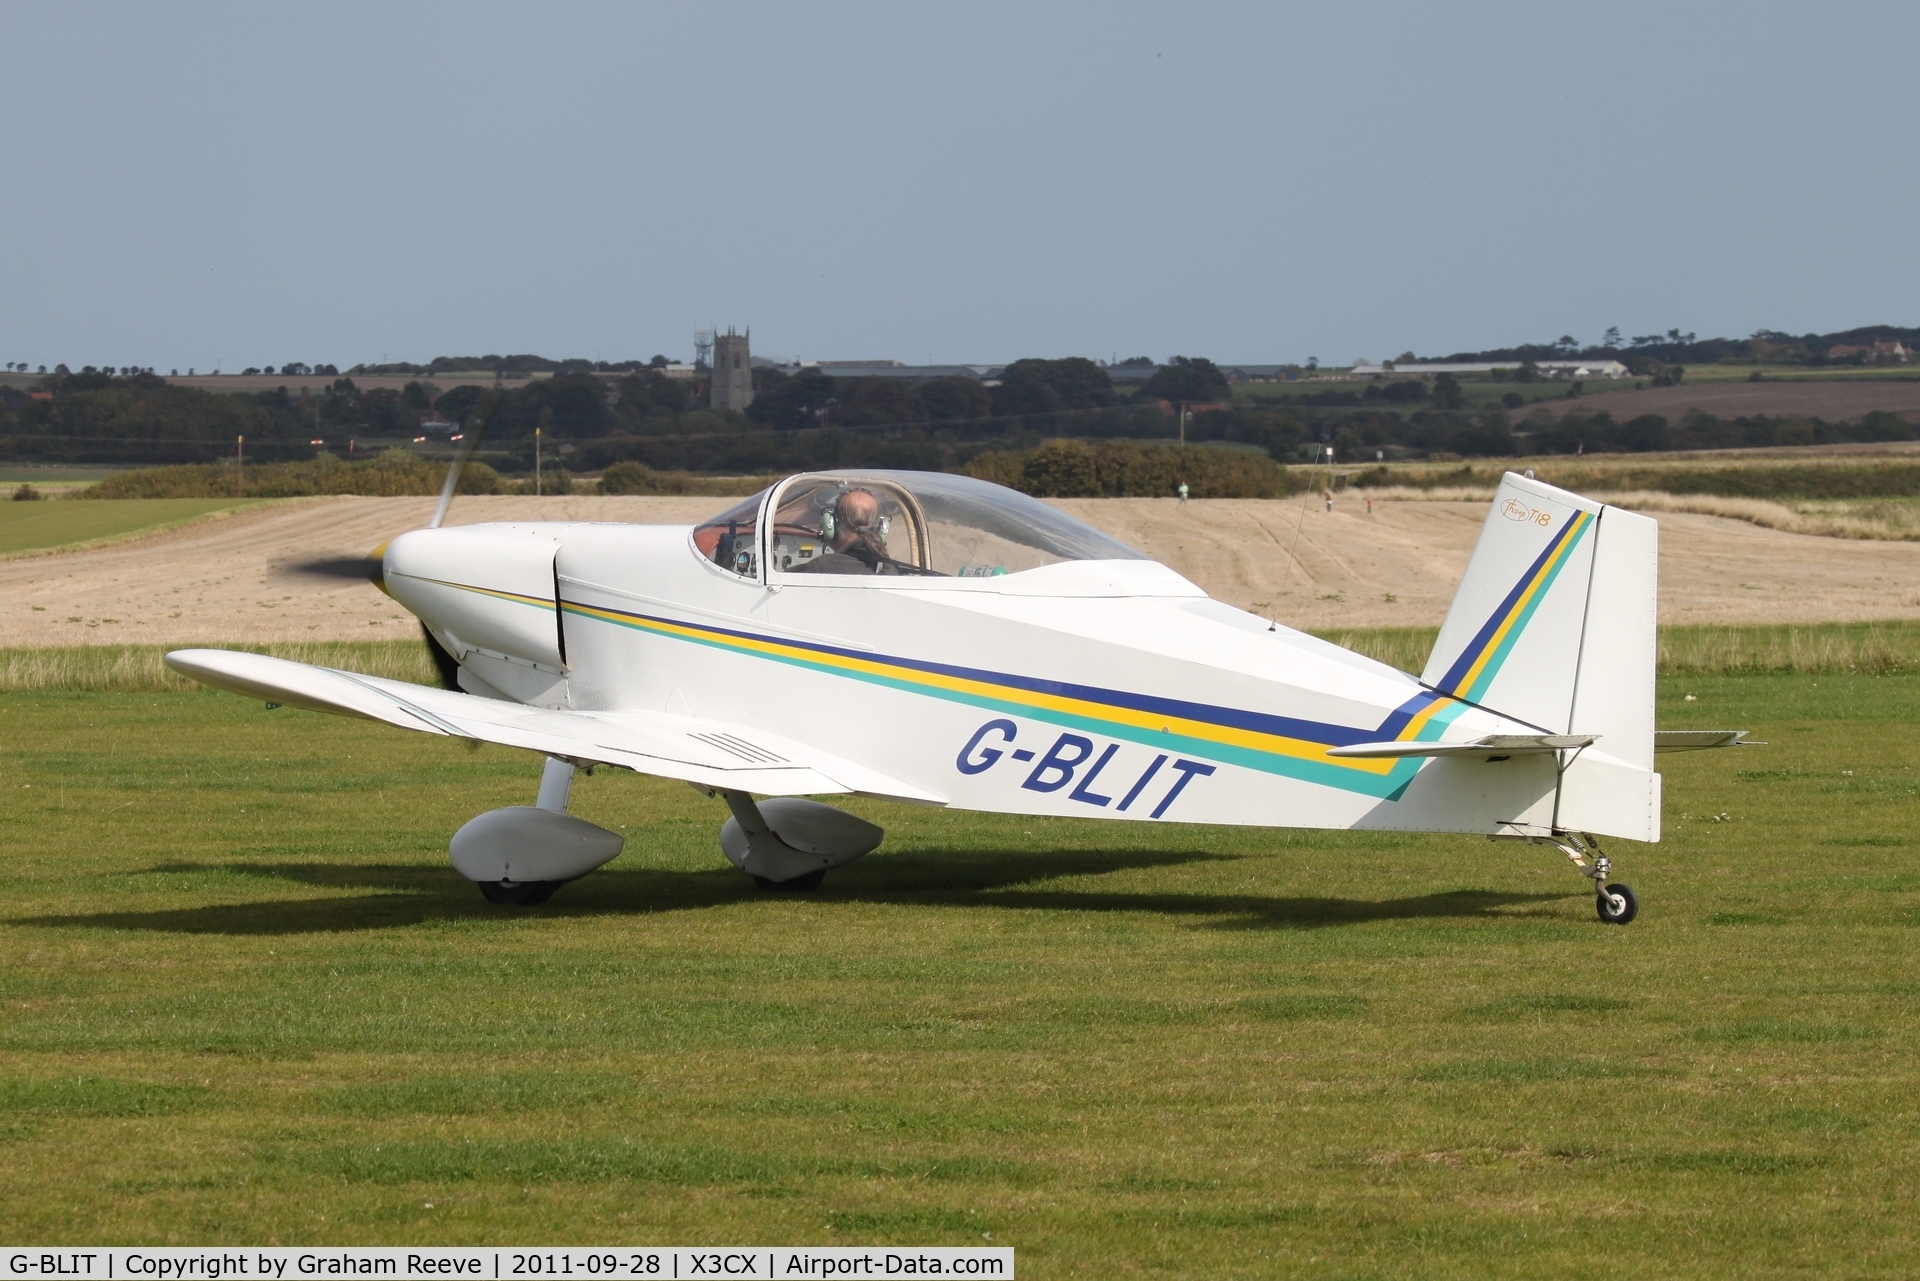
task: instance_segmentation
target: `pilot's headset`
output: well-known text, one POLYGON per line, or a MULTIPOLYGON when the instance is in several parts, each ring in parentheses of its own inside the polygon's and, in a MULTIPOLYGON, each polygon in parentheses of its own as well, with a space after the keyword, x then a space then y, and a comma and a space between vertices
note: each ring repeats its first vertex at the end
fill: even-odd
MULTIPOLYGON (((820 525, 823 539, 830 544, 835 538, 840 527, 836 513, 841 497, 859 488, 871 495, 871 491, 858 486, 844 485, 836 490, 820 515, 820 525)), ((890 531, 890 518, 882 513, 872 527, 855 527, 854 533, 872 533, 884 550, 888 542, 890 531)), ((876 506, 879 500, 875 494, 876 506)))

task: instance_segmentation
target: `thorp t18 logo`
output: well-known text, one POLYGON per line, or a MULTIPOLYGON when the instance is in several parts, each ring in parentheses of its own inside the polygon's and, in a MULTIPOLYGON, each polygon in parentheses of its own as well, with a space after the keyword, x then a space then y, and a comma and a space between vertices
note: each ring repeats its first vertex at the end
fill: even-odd
POLYGON ((1516 499, 1510 499, 1502 506, 1502 514, 1508 519, 1520 522, 1532 523, 1544 527, 1550 527, 1552 520, 1551 514, 1543 510, 1534 509, 1516 499))

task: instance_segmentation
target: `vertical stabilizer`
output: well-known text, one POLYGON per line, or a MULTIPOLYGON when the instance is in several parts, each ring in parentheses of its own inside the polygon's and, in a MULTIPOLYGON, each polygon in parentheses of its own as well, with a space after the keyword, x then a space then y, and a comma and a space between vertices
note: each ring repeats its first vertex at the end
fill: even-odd
POLYGON ((1553 828, 1658 841, 1660 778, 1653 770, 1654 673, 1656 640, 1657 526, 1653 520, 1509 473, 1504 478, 1421 680, 1434 688, 1553 734, 1594 734, 1599 741, 1572 758, 1560 778, 1553 828))

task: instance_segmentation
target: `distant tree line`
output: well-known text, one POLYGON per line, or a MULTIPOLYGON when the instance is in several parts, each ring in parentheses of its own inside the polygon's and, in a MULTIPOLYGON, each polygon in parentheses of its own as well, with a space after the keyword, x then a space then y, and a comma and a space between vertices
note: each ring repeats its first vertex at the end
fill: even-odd
MULTIPOLYGON (((1330 445, 1341 460, 1613 452, 1913 439, 1913 427, 1893 414, 1870 414, 1853 423, 1794 418, 1642 415, 1623 422, 1572 405, 1557 415, 1540 404, 1521 420, 1527 402, 1512 394, 1501 408, 1469 410, 1462 385, 1448 375, 1325 386, 1282 401, 1234 399, 1223 371, 1204 358, 1176 357, 1139 385, 1115 384, 1102 366, 1081 358, 1016 360, 993 387, 971 378, 840 378, 814 368, 754 370, 757 397, 745 413, 709 409, 701 380, 667 376, 664 357, 611 369, 568 368, 512 386, 468 384, 444 390, 428 376, 411 377, 401 390, 361 388, 351 376, 336 376, 319 392, 218 393, 173 384, 147 371, 55 370, 29 392, 0 388, 0 459, 94 463, 203 463, 231 457, 236 436, 245 436, 247 457, 259 462, 298 461, 323 453, 357 459, 372 447, 481 430, 485 460, 508 474, 531 471, 536 431, 547 466, 594 472, 625 461, 659 472, 750 474, 855 466, 960 470, 985 453, 1021 453, 1056 439, 1164 441, 1180 432, 1180 405, 1187 404, 1186 440, 1237 445, 1281 463, 1311 460, 1330 445)), ((1465 355, 1517 358, 1535 349, 1465 355)), ((1686 356, 1688 335, 1680 335, 1670 354, 1686 356)))
POLYGON ((1743 339, 1716 337, 1705 338, 1674 328, 1663 333, 1623 337, 1617 328, 1609 329, 1599 343, 1583 345, 1567 334, 1552 342, 1456 353, 1431 359, 1440 362, 1519 364, 1544 361, 1616 359, 1637 376, 1657 375, 1663 366, 1731 362, 1825 366, 1855 366, 1871 362, 1869 356, 1859 353, 1828 355, 1833 348, 1871 347, 1874 343, 1898 342, 1909 349, 1920 343, 1920 328, 1874 325, 1830 333, 1794 335, 1774 330, 1761 330, 1743 339))
POLYGON ((220 393, 177 385, 145 371, 125 377, 85 371, 50 375, 40 384, 48 399, 17 392, 0 393, 0 458, 85 463, 199 462, 232 455, 237 437, 245 436, 247 454, 263 462, 311 458, 319 449, 310 442, 319 438, 352 453, 349 443, 357 437, 413 438, 438 393, 430 384, 413 382, 403 390, 362 390, 342 377, 321 394, 297 399, 284 388, 250 394, 220 393))
POLYGON ((645 368, 663 368, 672 363, 665 355, 654 355, 650 361, 633 360, 610 362, 581 359, 552 359, 529 354, 468 357, 437 357, 423 365, 404 362, 356 365, 349 369, 349 375, 376 376, 425 376, 464 373, 492 373, 522 375, 541 373, 623 373, 645 368))

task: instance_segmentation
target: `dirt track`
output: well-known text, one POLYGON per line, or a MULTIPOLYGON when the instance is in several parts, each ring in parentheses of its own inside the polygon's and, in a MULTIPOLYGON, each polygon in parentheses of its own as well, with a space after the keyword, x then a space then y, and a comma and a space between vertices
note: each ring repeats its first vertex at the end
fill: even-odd
MULTIPOLYGON (((433 499, 331 498, 278 504, 137 541, 83 552, 0 561, 0 645, 33 645, 365 639, 414 635, 413 620, 354 571, 375 545, 428 519, 433 499)), ((1306 628, 1438 624, 1485 515, 1484 503, 1388 502, 1368 516, 1357 500, 1343 500, 1332 514, 1299 500, 1065 500, 1059 504, 1184 573, 1217 597, 1306 628), (1299 561, 1283 586, 1297 528, 1299 561)), ((1768 623, 1920 617, 1920 543, 1846 541, 1783 533, 1724 518, 1662 513, 1661 615, 1666 622, 1768 623)), ((577 519, 690 523, 725 507, 725 498, 533 498, 458 499, 450 521, 577 519)))

